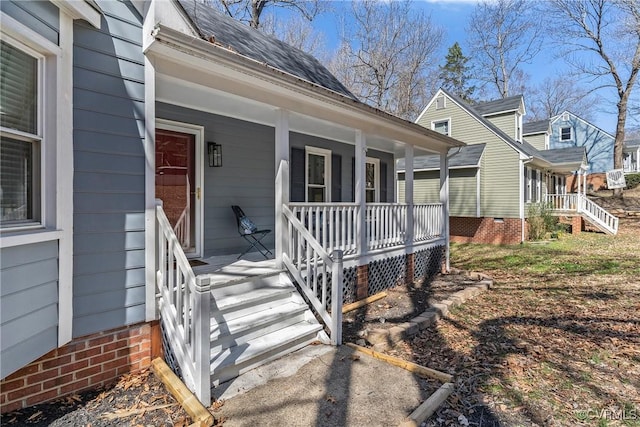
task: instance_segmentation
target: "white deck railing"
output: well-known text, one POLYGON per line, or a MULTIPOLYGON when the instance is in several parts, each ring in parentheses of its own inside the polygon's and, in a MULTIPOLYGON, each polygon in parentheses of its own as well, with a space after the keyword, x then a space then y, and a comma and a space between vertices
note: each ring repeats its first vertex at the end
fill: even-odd
POLYGON ((347 253, 352 253, 356 251, 357 242, 356 225, 359 207, 354 203, 290 203, 289 206, 291 212, 304 226, 327 253, 331 253, 335 249, 339 249, 347 253))
POLYGON ((548 207, 557 214, 570 213, 574 212, 585 217, 601 229, 606 232, 613 234, 617 234, 618 226, 618 218, 613 215, 592 201, 587 197, 581 194, 574 194, 547 194, 544 200, 548 207))
POLYGON ((343 266, 341 250, 334 250, 331 257, 310 232, 297 215, 285 205, 283 211, 286 221, 287 245, 284 249, 283 262, 329 330, 332 345, 341 345, 342 336, 343 266))
POLYGON ((368 249, 372 250, 395 245, 401 245, 405 243, 407 224, 407 205, 403 204, 373 203, 366 204, 366 228, 368 249))
POLYGON ((193 391, 201 402, 207 406, 210 404, 210 343, 209 339, 211 298, 209 279, 195 276, 183 251, 180 243, 161 206, 156 206, 157 239, 156 282, 162 324, 171 340, 172 348, 186 385, 193 391))
POLYGON ((414 212, 413 216, 414 220, 414 241, 421 241, 443 236, 444 227, 442 203, 433 203, 431 204, 422 204, 414 205, 414 212))

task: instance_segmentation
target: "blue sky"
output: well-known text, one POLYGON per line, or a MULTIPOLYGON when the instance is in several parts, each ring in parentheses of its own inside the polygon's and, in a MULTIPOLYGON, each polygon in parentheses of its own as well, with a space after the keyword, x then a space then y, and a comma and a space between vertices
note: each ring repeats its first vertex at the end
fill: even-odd
MULTIPOLYGON (((469 50, 466 41, 466 33, 465 28, 476 3, 472 0, 424 0, 415 4, 431 14, 433 22, 437 23, 445 29, 445 40, 439 56, 443 61, 447 50, 456 40, 460 43, 465 54, 469 56, 469 50)), ((553 48, 550 44, 546 44, 547 48, 539 53, 532 64, 525 64, 522 68, 530 77, 531 84, 536 85, 547 77, 553 77, 567 69, 566 64, 560 59, 555 58, 553 54, 553 48)), ((338 42, 338 17, 340 8, 350 8, 349 2, 335 2, 333 8, 339 12, 329 15, 320 16, 313 22, 314 27, 325 34, 325 40, 329 49, 335 48, 338 42)), ((611 133, 615 133, 616 115, 605 111, 598 111, 592 121, 598 126, 611 133)), ((612 109, 609 105, 603 105, 601 110, 612 109)), ((606 96, 602 92, 600 96, 606 96)))

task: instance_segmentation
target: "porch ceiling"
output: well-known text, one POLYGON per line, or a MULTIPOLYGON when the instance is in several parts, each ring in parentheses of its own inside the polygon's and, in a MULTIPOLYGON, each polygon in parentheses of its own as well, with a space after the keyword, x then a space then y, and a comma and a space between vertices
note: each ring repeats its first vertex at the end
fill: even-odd
MULTIPOLYGON (((156 100, 215 114, 270 126, 275 126, 277 107, 268 104, 225 92, 221 90, 180 79, 166 74, 156 73, 156 100)), ((319 137, 337 141, 348 144, 355 145, 355 129, 306 115, 290 111, 289 122, 290 131, 319 137)), ((405 144, 390 139, 367 134, 367 147, 378 150, 393 153, 399 158, 404 157, 405 144)), ((420 147, 415 147, 416 155, 433 154, 433 152, 420 147)))

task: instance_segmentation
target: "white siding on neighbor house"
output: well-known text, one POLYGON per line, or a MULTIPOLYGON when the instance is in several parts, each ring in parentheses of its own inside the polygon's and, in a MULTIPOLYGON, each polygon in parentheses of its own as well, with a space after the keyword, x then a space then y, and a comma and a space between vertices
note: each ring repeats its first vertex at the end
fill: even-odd
POLYGON ((80 20, 74 23, 74 238, 73 336, 77 337, 145 320, 144 237, 145 177, 144 136, 144 58, 141 46, 142 37, 141 18, 131 3, 114 1, 97 1, 103 12, 99 31, 80 20))
MULTIPOLYGON (((449 210, 450 216, 471 217, 475 217, 477 209, 477 176, 478 170, 474 168, 467 169, 450 169, 450 187, 449 210)), ((440 184, 439 171, 419 171, 414 173, 414 204, 427 203, 440 203, 440 184)), ((399 197, 398 198, 402 204, 405 200, 405 186, 404 173, 400 173, 398 184, 399 197)))
MULTIPOLYGON (((520 186, 519 153, 486 127, 448 98, 445 109, 435 110, 435 101, 421 117, 418 123, 429 128, 431 121, 451 117, 451 132, 452 137, 468 144, 474 144, 487 143, 481 161, 481 217, 519 218, 520 200, 520 186)), ((475 192, 475 186, 472 188, 464 187, 465 198, 470 191, 475 192)), ((515 122, 512 115, 512 123, 515 128, 515 122)), ((451 198, 456 197, 450 194, 451 198)))
POLYGON ((1 336, 0 345, 1 379, 46 353, 57 346, 58 306, 58 240, 47 242, 4 248, 0 252, 0 308, 1 336))

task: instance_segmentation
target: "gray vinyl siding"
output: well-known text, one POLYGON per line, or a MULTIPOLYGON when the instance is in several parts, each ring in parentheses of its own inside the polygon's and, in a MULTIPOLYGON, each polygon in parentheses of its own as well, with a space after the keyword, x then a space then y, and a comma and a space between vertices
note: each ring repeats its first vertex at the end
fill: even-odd
MULTIPOLYGON (((475 217, 477 208, 477 169, 454 169, 450 171, 450 187, 449 208, 450 216, 471 217, 475 217)), ((440 180, 439 171, 419 171, 414 173, 414 203, 440 203, 440 180)), ((399 175, 399 201, 404 204, 405 200, 404 194, 405 186, 404 172, 399 175)))
POLYGON ((40 357, 57 346, 58 319, 58 240, 0 249, 0 320, 0 337, 1 379, 5 377, 23 366, 40 357))
POLYGON ((485 118, 505 133, 510 137, 516 139, 516 134, 515 113, 511 112, 511 113, 504 114, 487 117, 485 118))
POLYGON ((59 10, 55 5, 47 1, 0 0, 0 10, 10 16, 53 43, 59 45, 59 10))
POLYGON ((524 137, 524 139, 538 150, 545 150, 545 134, 537 134, 535 135, 531 135, 524 137))
MULTIPOLYGON (((436 110, 434 101, 430 107, 420 118, 418 123, 429 128, 431 121, 451 118, 451 137, 469 144, 487 143, 481 162, 481 217, 519 218, 520 204, 520 188, 519 153, 473 117, 449 99, 447 99, 446 108, 441 110, 436 110)), ((476 191, 476 186, 469 188, 465 187, 461 190, 466 197, 471 197, 472 193, 476 191)), ((452 198, 460 197, 450 188, 450 196, 452 198)), ((515 123, 512 117, 512 122, 515 130, 515 123)))
MULTIPOLYGON (((355 146, 339 142, 308 135, 292 133, 290 137, 290 147, 303 149, 307 146, 310 146, 329 150, 334 154, 341 156, 341 189, 340 202, 354 202, 354 181, 353 183, 354 170, 355 146)), ((386 190, 387 192, 386 201, 391 202, 395 200, 394 171, 394 159, 393 154, 371 149, 367 149, 367 157, 380 159, 380 162, 386 164, 386 190)))
POLYGON ((144 240, 145 174, 144 139, 144 59, 141 46, 142 40, 141 18, 132 5, 118 1, 97 1, 104 13, 99 31, 82 21, 75 21, 74 28, 74 248, 73 336, 76 337, 145 320, 144 240))
MULTIPOLYGON (((204 164, 204 181, 202 190, 204 205, 204 257, 208 256, 242 252, 248 245, 238 233, 232 205, 239 205, 259 228, 274 230, 275 218, 275 128, 159 102, 156 105, 156 118, 199 125, 204 127, 204 142, 212 141, 222 145, 223 166, 214 168, 204 164)), ((272 232, 263 241, 267 247, 274 247, 274 233, 272 232)))

